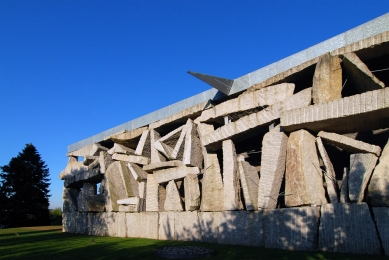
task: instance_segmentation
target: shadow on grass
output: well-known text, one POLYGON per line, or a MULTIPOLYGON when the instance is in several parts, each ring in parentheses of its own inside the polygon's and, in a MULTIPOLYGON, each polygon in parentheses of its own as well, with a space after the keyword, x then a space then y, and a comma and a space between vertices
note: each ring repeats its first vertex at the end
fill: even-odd
MULTIPOLYGON (((356 255, 358 256, 338 254, 297 251, 288 251, 277 249, 266 249, 255 247, 225 245, 197 242, 173 241, 166 241, 147 239, 130 238, 102 237, 63 233, 55 230, 53 231, 46 231, 27 232, 22 236, 9 237, 9 234, 0 234, 0 259, 7 259, 84 259, 160 259, 153 254, 154 249, 165 246, 181 246, 186 245, 201 246, 210 248, 216 251, 215 255, 208 259, 365 259, 366 256, 356 255)), ((374 256, 370 256, 371 259, 385 259, 384 257, 374 256)))

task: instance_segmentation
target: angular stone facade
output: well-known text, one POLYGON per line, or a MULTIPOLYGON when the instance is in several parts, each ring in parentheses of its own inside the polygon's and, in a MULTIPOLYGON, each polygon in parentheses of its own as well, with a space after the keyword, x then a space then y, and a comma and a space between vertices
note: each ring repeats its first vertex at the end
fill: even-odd
POLYGON ((68 153, 69 161, 59 177, 64 180, 63 203, 63 228, 65 232, 104 236, 133 237, 168 240, 196 241, 293 250, 318 250, 336 252, 366 254, 388 254, 388 180, 389 96, 388 77, 370 71, 368 67, 389 66, 389 62, 385 61, 389 39, 389 31, 336 50, 327 51, 261 82, 253 74, 249 74, 247 81, 241 78, 232 84, 250 84, 243 91, 228 95, 203 102, 190 103, 190 99, 177 103, 174 110, 167 109, 169 116, 163 117, 161 111, 148 115, 147 123, 135 120, 130 127, 140 126, 107 136, 68 153))

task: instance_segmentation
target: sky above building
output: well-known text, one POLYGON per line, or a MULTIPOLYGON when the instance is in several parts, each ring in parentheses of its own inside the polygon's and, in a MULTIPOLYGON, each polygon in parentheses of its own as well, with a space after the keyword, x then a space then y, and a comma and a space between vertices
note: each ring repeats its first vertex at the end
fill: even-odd
POLYGON ((387 13, 389 9, 389 1, 321 1, 299 0, 272 1, 190 0, 144 1, 58 0, 38 0, 34 1, 0 0, 0 127, 0 165, 5 165, 23 149, 28 142, 34 144, 49 167, 51 179, 51 191, 50 208, 61 207, 63 181, 57 177, 67 164, 67 147, 71 144, 204 91, 211 87, 186 73, 189 70, 226 78, 234 79, 291 55, 387 13))

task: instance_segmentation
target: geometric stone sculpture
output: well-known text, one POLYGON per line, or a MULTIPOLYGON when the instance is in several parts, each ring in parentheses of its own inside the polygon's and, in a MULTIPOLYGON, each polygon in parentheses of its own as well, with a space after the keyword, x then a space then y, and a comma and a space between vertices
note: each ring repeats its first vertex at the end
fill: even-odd
POLYGON ((365 254, 380 254, 380 244, 373 221, 366 203, 337 203, 333 204, 326 204, 321 207, 321 215, 319 231, 319 250, 340 253, 365 254))
POLYGON ((158 196, 159 198, 158 189, 158 183, 156 182, 154 174, 148 174, 146 188, 146 202, 147 200, 146 207, 146 211, 158 211, 159 209, 158 196))
POLYGON ((281 117, 281 125, 286 131, 291 132, 300 129, 305 129, 314 132, 324 131, 342 134, 364 131, 389 127, 389 88, 385 88, 380 90, 371 91, 321 104, 313 105, 303 108, 299 108, 282 112, 281 117))
POLYGON ((132 149, 122 145, 115 143, 114 142, 114 146, 109 150, 107 152, 112 155, 112 154, 117 153, 119 154, 134 155, 135 151, 132 149))
POLYGON ((204 167, 205 171, 203 175, 202 188, 202 196, 201 203, 200 207, 201 211, 222 211, 224 208, 224 191, 221 173, 220 172, 220 166, 218 161, 217 154, 207 153, 204 159, 204 167))
POLYGON ((77 158, 78 157, 70 156, 68 160, 68 163, 65 169, 60 173, 59 177, 62 181, 63 180, 68 177, 70 177, 79 173, 87 170, 88 168, 88 167, 84 165, 82 161, 80 163, 77 158))
MULTIPOLYGON (((369 202, 374 207, 389 207, 389 139, 379 159, 379 163, 375 168, 370 181, 368 188, 369 202)), ((389 251, 388 252, 389 255, 389 251)))
POLYGON ((318 149, 325 166, 326 172, 324 172, 324 174, 327 186, 327 192, 331 203, 338 203, 339 201, 339 193, 338 184, 335 176, 335 172, 333 166, 327 153, 320 137, 317 137, 316 141, 318 149))
POLYGON ((381 89, 385 87, 385 84, 378 79, 373 73, 371 73, 367 66, 363 63, 355 53, 348 53, 344 54, 344 58, 343 63, 348 74, 350 82, 353 84, 360 94, 361 93, 373 90, 381 89))
POLYGON ((205 122, 210 121, 214 119, 226 116, 229 114, 234 113, 240 112, 256 108, 260 106, 268 106, 280 102, 293 95, 294 88, 294 84, 288 83, 283 83, 275 85, 252 92, 247 92, 234 99, 228 100, 210 109, 204 110, 201 115, 201 116, 196 119, 195 122, 205 122))
POLYGON ((143 170, 149 173, 151 173, 158 170, 162 170, 164 169, 176 167, 182 166, 186 165, 181 161, 177 160, 174 160, 170 161, 162 162, 150 164, 143 166, 143 170))
POLYGON ((226 140, 222 142, 223 152, 223 174, 224 196, 224 210, 233 210, 242 209, 242 204, 240 196, 240 192, 239 173, 234 143, 230 140, 226 140))
POLYGON ((138 181, 138 182, 147 180, 147 172, 142 169, 142 168, 135 164, 130 162, 130 163, 127 164, 129 169, 133 176, 136 181, 138 181))
POLYGON ((197 167, 193 167, 181 166, 179 167, 171 168, 160 170, 154 172, 155 179, 159 184, 162 183, 168 182, 172 180, 175 180, 182 179, 188 175, 189 174, 199 174, 200 172, 199 168, 197 167))
POLYGON ((105 177, 107 180, 107 188, 108 192, 107 207, 107 211, 118 211, 119 204, 117 202, 118 200, 123 199, 130 197, 139 196, 138 185, 129 170, 127 166, 124 162, 118 161, 111 164, 108 168, 106 172, 105 177))
POLYGON ((286 206, 290 207, 294 206, 311 205, 311 204, 318 205, 326 204, 327 202, 323 185, 322 174, 319 164, 315 141, 315 137, 306 130, 300 130, 290 134, 288 141, 285 181, 285 202, 286 206))
POLYGON ((63 191, 63 196, 62 194, 63 203, 63 212, 73 212, 78 210, 77 196, 78 198, 80 191, 79 189, 65 188, 64 186, 63 191))
POLYGON ((288 138, 281 127, 277 126, 264 135, 262 143, 261 167, 258 192, 258 209, 275 209, 276 207, 281 185, 284 176, 288 138))
POLYGON ((317 136, 321 138, 321 139, 340 148, 348 151, 352 153, 372 153, 376 155, 377 156, 379 156, 381 152, 381 148, 378 146, 369 144, 361 141, 355 140, 346 136, 337 134, 335 133, 330 133, 322 131, 320 131, 317 136))
POLYGON ((349 195, 350 201, 355 202, 362 202, 364 198, 365 190, 370 179, 373 170, 375 166, 378 159, 376 155, 368 153, 364 154, 362 153, 360 154, 352 154, 350 157, 350 173, 348 177, 348 185, 349 195))
POLYGON ((221 142, 227 139, 239 139, 243 135, 247 136, 248 132, 251 133, 255 130, 270 124, 280 117, 281 112, 307 106, 311 103, 311 89, 305 89, 297 93, 283 101, 274 104, 257 112, 244 116, 235 121, 220 127, 216 130, 202 137, 202 144, 212 150, 218 150, 222 144, 221 142))
POLYGON ((166 199, 164 205, 165 210, 168 211, 183 211, 183 204, 180 197, 177 187, 176 183, 173 180, 169 182, 166 187, 166 199))
POLYGON ((247 210, 257 210, 258 208, 258 187, 259 179, 258 174, 255 167, 251 166, 248 162, 245 161, 243 156, 238 156, 239 175, 242 187, 245 204, 247 210))
POLYGON ((198 181, 198 175, 196 174, 189 174, 184 178, 184 182, 185 202, 185 210, 187 211, 191 211, 198 210, 200 206, 200 191, 198 181))
POLYGON ((86 212, 89 211, 87 200, 88 197, 96 195, 96 184, 86 183, 85 184, 84 182, 83 187, 77 199, 78 203, 78 211, 82 212, 86 212))
POLYGON ((324 103, 341 98, 342 82, 342 68, 340 64, 341 60, 339 57, 331 56, 329 52, 320 57, 316 67, 313 79, 312 89, 313 95, 312 93, 313 103, 315 104, 324 103))

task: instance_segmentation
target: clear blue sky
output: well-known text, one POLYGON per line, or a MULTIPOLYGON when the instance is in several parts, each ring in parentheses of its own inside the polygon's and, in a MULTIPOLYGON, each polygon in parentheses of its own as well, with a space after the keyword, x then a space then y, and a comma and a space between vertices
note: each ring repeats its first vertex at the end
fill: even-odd
POLYGON ((389 1, 324 1, 299 0, 271 1, 189 0, 151 1, 47 0, 24 1, 14 0, 0 0, 0 165, 5 165, 23 149, 26 143, 33 143, 50 169, 51 181, 51 208, 60 207, 63 182, 57 176, 67 163, 67 146, 108 129, 211 88, 185 72, 189 70, 234 79, 300 51, 384 14, 389 11, 389 1))

